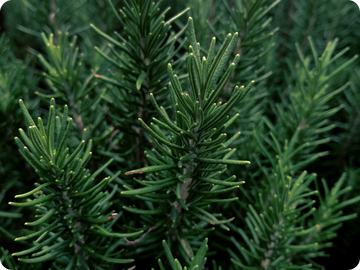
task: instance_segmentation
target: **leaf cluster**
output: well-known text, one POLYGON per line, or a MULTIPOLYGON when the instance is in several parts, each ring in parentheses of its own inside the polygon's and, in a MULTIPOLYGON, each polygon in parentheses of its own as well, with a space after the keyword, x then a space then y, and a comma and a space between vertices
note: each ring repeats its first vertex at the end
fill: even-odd
POLYGON ((359 163, 357 157, 359 146, 359 71, 355 45, 359 43, 359 15, 348 0, 317 1, 269 0, 195 0, 173 1, 125 0, 53 1, 9 1, 3 8, 4 24, 0 19, 0 28, 6 32, 0 38, 0 261, 9 269, 200 269, 323 269, 339 258, 350 267, 350 245, 357 242, 359 203, 359 163), (55 112, 55 99, 61 105, 55 112))

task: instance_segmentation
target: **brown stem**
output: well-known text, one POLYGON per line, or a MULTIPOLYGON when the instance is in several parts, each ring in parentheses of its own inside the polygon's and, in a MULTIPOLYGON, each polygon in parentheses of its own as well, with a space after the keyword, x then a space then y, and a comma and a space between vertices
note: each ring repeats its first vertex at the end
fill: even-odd
POLYGON ((261 266, 263 270, 264 268, 265 270, 269 268, 271 262, 270 259, 273 255, 276 248, 276 244, 280 235, 280 232, 277 230, 280 229, 282 224, 284 220, 282 219, 280 219, 279 223, 275 225, 275 229, 276 231, 271 235, 270 236, 271 241, 267 246, 268 248, 266 252, 264 252, 264 258, 261 262, 261 266))
POLYGON ((212 24, 214 17, 214 2, 212 1, 211 0, 209 12, 210 15, 208 20, 210 24, 212 24))
MULTIPOLYGON (((295 0, 291 0, 286 23, 286 29, 288 30, 292 28, 292 24, 293 22, 292 17, 294 10, 294 4, 295 0)), ((284 31, 282 46, 280 48, 280 52, 277 58, 280 61, 283 57, 283 55, 286 50, 286 44, 288 41, 290 36, 288 35, 289 31, 284 31)))
POLYGON ((74 95, 72 94, 69 95, 69 100, 71 112, 73 116, 75 122, 82 136, 84 128, 84 123, 83 123, 81 115, 77 113, 76 109, 75 111, 76 106, 74 100, 74 95))
POLYGON ((54 25, 54 45, 58 45, 58 29, 56 17, 56 5, 55 0, 52 0, 51 5, 51 13, 49 15, 49 23, 52 25, 54 25))
POLYGON ((355 134, 355 132, 360 123, 360 107, 357 111, 357 114, 352 124, 349 134, 347 135, 345 144, 341 150, 340 154, 336 162, 335 167, 334 169, 338 169, 341 165, 348 152, 355 134))
POLYGON ((312 17, 310 18, 307 30, 305 36, 304 36, 302 41, 301 48, 304 49, 308 41, 308 37, 312 31, 315 23, 316 21, 316 1, 312 8, 312 17))
POLYGON ((157 225, 152 226, 154 227, 150 227, 148 231, 139 238, 133 241, 129 241, 126 237, 124 238, 126 243, 128 244, 126 245, 135 245, 139 243, 147 234, 157 227, 157 225))
MULTIPOLYGON (((87 253, 83 250, 81 246, 75 243, 74 246, 74 250, 76 254, 80 254, 80 252, 84 260, 87 260, 89 257, 87 253)), ((68 192, 69 191, 66 191, 62 193, 62 197, 63 199, 72 203, 72 199, 69 197, 68 192)), ((82 234, 78 241, 83 244, 85 243, 84 239, 84 235, 82 234)), ((70 207, 66 209, 68 213, 72 213, 74 211, 72 207, 70 207)), ((81 222, 75 222, 75 226, 78 227, 82 226, 81 225, 81 222)), ((78 236, 74 235, 72 236, 75 238, 78 236)), ((78 266, 81 267, 82 265, 78 266)))
MULTIPOLYGON (((143 128, 140 124, 140 126, 134 127, 135 131, 137 134, 136 142, 138 146, 137 151, 137 160, 140 167, 144 167, 145 164, 144 159, 145 161, 144 146, 144 135, 143 128)), ((149 86, 148 82, 145 78, 141 87, 140 92, 141 106, 137 116, 145 121, 146 121, 146 112, 147 90, 149 86)), ((148 58, 146 57, 144 53, 145 45, 145 38, 141 38, 141 48, 140 52, 145 66, 146 68, 150 62, 148 58)))
MULTIPOLYGON (((143 128, 140 126, 134 128, 137 134, 136 142, 138 146, 137 151, 138 162, 140 167, 143 167, 145 162, 144 163, 145 158, 144 149, 144 135, 143 128)), ((146 118, 146 111, 144 110, 145 104, 146 103, 145 96, 143 91, 141 91, 141 105, 140 110, 137 117, 145 120, 146 118)))

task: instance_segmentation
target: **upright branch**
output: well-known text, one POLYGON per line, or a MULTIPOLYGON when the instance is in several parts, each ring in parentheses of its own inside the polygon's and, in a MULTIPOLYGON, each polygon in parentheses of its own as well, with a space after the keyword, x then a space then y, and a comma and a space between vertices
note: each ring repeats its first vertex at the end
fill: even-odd
POLYGON ((240 135, 240 131, 228 140, 224 130, 234 121, 238 114, 230 118, 228 114, 231 110, 251 89, 253 81, 247 86, 236 87, 227 103, 217 102, 239 59, 238 54, 229 62, 238 40, 238 33, 228 35, 217 54, 215 54, 215 38, 212 39, 207 57, 201 57, 200 44, 196 42, 193 20, 189 17, 187 37, 190 43, 187 62, 190 84, 189 93, 183 90, 178 76, 173 73, 172 64, 168 64, 168 72, 170 79, 168 87, 170 93, 172 114, 176 116, 175 121, 171 120, 164 107, 159 106, 153 94, 150 94, 151 101, 161 119, 154 118, 149 127, 141 118, 139 121, 148 133, 156 148, 146 153, 148 160, 152 165, 127 172, 126 175, 146 173, 146 181, 136 181, 145 187, 137 189, 127 186, 123 186, 128 190, 121 193, 125 195, 134 195, 139 198, 160 204, 160 206, 151 210, 142 210, 134 208, 123 207, 127 210, 134 213, 163 215, 158 218, 150 217, 149 221, 166 226, 171 226, 170 235, 177 239, 184 260, 189 261, 193 255, 191 246, 187 239, 197 229, 202 228, 201 221, 214 225, 218 225, 224 229, 229 230, 224 224, 234 219, 218 220, 216 214, 212 214, 205 210, 209 203, 237 200, 237 197, 225 199, 213 199, 214 195, 236 189, 245 182, 235 182, 236 177, 232 176, 223 180, 215 179, 226 170, 226 165, 247 165, 249 161, 235 160, 228 159, 235 150, 228 147, 240 135))
MULTIPOLYGON (((35 238, 34 245, 27 249, 13 254, 13 256, 20 256, 19 261, 27 263, 40 263, 51 259, 62 269, 73 269, 74 265, 79 269, 87 269, 94 264, 108 269, 109 263, 132 263, 132 259, 118 258, 116 253, 111 257, 103 250, 98 249, 105 236, 110 242, 112 238, 122 238, 139 235, 143 231, 124 233, 111 233, 111 227, 120 215, 115 210, 109 211, 112 204, 109 200, 113 197, 117 188, 116 184, 111 194, 104 190, 120 173, 120 171, 113 175, 106 178, 94 185, 95 177, 105 169, 113 160, 111 159, 98 170, 91 175, 86 167, 92 155, 91 148, 92 144, 91 139, 85 150, 85 140, 82 141, 72 154, 69 154, 69 148, 66 148, 66 141, 69 135, 73 119, 68 117, 68 108, 65 104, 63 118, 56 116, 55 109, 55 102, 53 98, 50 102, 49 117, 46 129, 41 118, 38 119, 38 125, 36 125, 26 108, 22 100, 20 100, 20 106, 26 120, 28 134, 19 129, 22 140, 16 137, 15 140, 22 155, 39 176, 39 183, 35 183, 35 189, 15 197, 19 199, 34 197, 32 200, 28 199, 22 202, 9 202, 10 205, 21 207, 35 207, 39 214, 35 221, 25 223, 25 225, 33 227, 41 226, 40 230, 15 239, 15 241, 22 241, 35 238), (31 254, 31 258, 26 257, 31 254)), ((85 128, 84 133, 84 140, 86 132, 85 128)))
MULTIPOLYGON (((92 24, 90 26, 102 37, 107 41, 107 49, 95 48, 98 53, 115 68, 116 78, 101 75, 100 79, 111 85, 109 95, 112 100, 111 113, 117 115, 112 120, 125 134, 123 142, 126 148, 130 145, 137 145, 135 161, 138 166, 144 166, 144 150, 151 147, 145 138, 142 126, 136 123, 136 118, 141 118, 147 121, 155 114, 151 107, 149 94, 153 93, 159 96, 163 105, 167 105, 168 95, 166 88, 168 81, 166 69, 166 64, 173 61, 186 40, 178 42, 186 28, 185 26, 177 33, 170 32, 173 22, 189 9, 186 9, 165 22, 165 15, 171 8, 165 9, 161 14, 159 6, 161 1, 155 2, 150 0, 125 2, 125 6, 120 10, 120 14, 116 11, 111 1, 108 1, 124 31, 120 34, 115 32, 116 39, 111 37, 92 24), (121 115, 121 122, 117 119, 121 115)), ((173 64, 177 67, 181 67, 186 57, 179 56, 173 64)))

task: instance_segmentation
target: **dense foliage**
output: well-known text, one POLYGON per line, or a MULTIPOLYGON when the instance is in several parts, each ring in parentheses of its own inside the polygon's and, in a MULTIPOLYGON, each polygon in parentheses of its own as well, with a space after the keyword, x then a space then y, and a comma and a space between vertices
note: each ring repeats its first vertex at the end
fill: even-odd
POLYGON ((360 259, 357 248, 360 237, 360 166, 358 155, 360 147, 360 69, 358 56, 360 44, 360 12, 355 3, 345 0, 187 0, 181 1, 159 0, 11 0, 1 8, 0 17, 0 261, 8 269, 171 269, 175 270, 226 269, 330 269, 341 262, 344 270, 355 267, 360 259))

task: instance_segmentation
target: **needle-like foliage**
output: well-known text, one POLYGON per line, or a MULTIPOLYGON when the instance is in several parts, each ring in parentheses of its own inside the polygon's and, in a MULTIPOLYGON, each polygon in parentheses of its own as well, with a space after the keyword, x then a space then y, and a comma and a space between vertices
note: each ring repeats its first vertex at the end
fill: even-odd
POLYGON ((344 269, 353 269, 358 262, 360 183, 358 153, 360 149, 360 84, 358 50, 360 42, 360 17, 355 2, 345 0, 152 0, 15 0, 5 2, 0 12, 0 262, 6 269, 41 270, 88 269, 100 270, 169 269, 173 270, 304 269, 328 269, 340 262, 344 269), (55 109, 55 98, 59 106, 55 109))
POLYGON ((115 31, 115 39, 102 31, 95 25, 91 24, 96 33, 107 41, 107 49, 95 48, 98 53, 113 66, 110 70, 111 76, 103 75, 96 75, 99 79, 109 84, 110 115, 112 123, 125 133, 121 143, 127 148, 131 145, 140 145, 135 157, 130 157, 137 165, 143 166, 145 162, 143 152, 150 145, 145 141, 142 126, 136 123, 136 119, 140 117, 147 121, 153 117, 155 112, 152 107, 149 94, 153 93, 157 95, 163 105, 167 105, 168 93, 166 86, 169 81, 166 68, 168 63, 172 62, 177 69, 181 69, 186 55, 178 57, 178 52, 183 46, 185 39, 179 44, 178 40, 186 29, 186 25, 176 33, 171 31, 173 22, 189 9, 184 10, 170 19, 165 20, 165 16, 171 8, 160 11, 160 5, 162 1, 154 2, 150 0, 140 1, 125 1, 123 7, 118 13, 110 0, 107 3, 112 7, 117 19, 123 30, 119 33, 115 31))
POLYGON ((21 99, 19 103, 26 120, 28 135, 24 130, 19 129, 22 140, 17 137, 15 139, 22 155, 33 168, 39 176, 39 181, 35 184, 35 188, 23 194, 14 196, 23 202, 9 202, 10 205, 21 207, 36 207, 36 220, 24 224, 38 229, 14 240, 21 241, 33 239, 32 247, 12 254, 12 256, 20 256, 19 261, 27 263, 39 263, 50 260, 55 260, 54 264, 63 269, 71 269, 75 267, 90 269, 92 264, 101 265, 108 267, 109 263, 128 263, 134 261, 130 259, 122 259, 115 257, 119 252, 112 253, 111 255, 98 249, 104 242, 105 237, 114 237, 121 238, 136 235, 142 232, 128 233, 109 233, 112 223, 105 224, 119 216, 114 210, 108 211, 112 204, 110 200, 116 191, 116 185, 111 193, 103 190, 120 172, 99 182, 94 184, 96 176, 113 161, 111 160, 91 175, 86 167, 92 155, 91 148, 91 139, 86 148, 84 139, 73 153, 69 153, 66 143, 72 124, 72 118, 68 118, 68 109, 66 105, 62 119, 55 113, 55 100, 51 99, 47 127, 46 129, 40 116, 36 125, 21 99))
POLYGON ((184 258, 189 262, 194 257, 192 248, 188 241, 187 235, 191 235, 194 229, 201 228, 201 221, 229 230, 224 224, 234 219, 219 220, 206 206, 212 202, 236 200, 236 196, 229 199, 213 199, 219 194, 233 190, 245 182, 237 182, 235 175, 223 180, 217 179, 226 169, 226 165, 247 165, 249 161, 235 160, 228 159, 234 151, 229 146, 241 133, 237 133, 229 140, 224 132, 237 116, 229 117, 229 112, 251 89, 253 81, 245 88, 236 86, 228 102, 223 104, 217 100, 232 73, 239 59, 238 54, 229 64, 230 58, 238 39, 238 34, 229 35, 215 55, 215 37, 211 42, 207 57, 201 57, 200 46, 196 41, 192 18, 188 20, 188 38, 190 42, 187 68, 191 87, 189 93, 183 90, 177 75, 173 74, 172 65, 167 65, 170 78, 169 88, 171 97, 171 109, 176 117, 176 121, 171 120, 165 109, 157 103, 154 94, 149 94, 161 120, 154 118, 149 127, 141 118, 139 120, 149 135, 156 148, 148 152, 147 158, 152 166, 141 168, 127 172, 126 175, 146 173, 146 181, 139 182, 145 187, 134 189, 128 186, 124 186, 128 190, 120 193, 124 195, 135 195, 144 200, 148 200, 153 206, 148 210, 142 210, 128 207, 124 207, 127 211, 144 215, 149 215, 149 220, 154 224, 173 227, 168 235, 176 235, 179 240, 178 244, 184 258))

